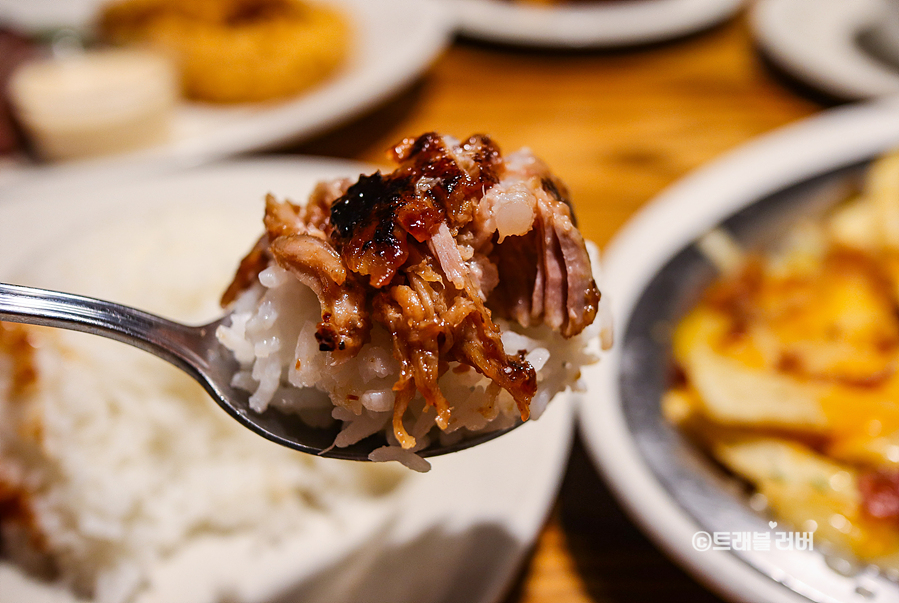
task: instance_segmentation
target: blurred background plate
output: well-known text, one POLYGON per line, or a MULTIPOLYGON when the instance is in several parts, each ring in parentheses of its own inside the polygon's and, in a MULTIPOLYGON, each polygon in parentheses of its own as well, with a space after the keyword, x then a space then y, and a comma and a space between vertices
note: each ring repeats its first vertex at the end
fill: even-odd
POLYGON ((716 271, 691 243, 711 228, 720 225, 744 245, 757 245, 786 228, 796 216, 841 199, 847 179, 854 178, 870 158, 899 145, 899 100, 892 98, 869 104, 832 110, 752 141, 671 187, 630 221, 606 249, 604 292, 609 291, 618 339, 614 351, 599 365, 585 368, 589 394, 580 400, 581 429, 591 456, 626 509, 660 547, 711 588, 729 599, 772 602, 823 601, 899 601, 899 591, 894 582, 864 569, 843 574, 833 570, 822 552, 696 550, 691 539, 698 532, 769 532, 768 519, 750 510, 743 490, 711 463, 660 415, 660 398, 669 381, 671 326, 695 302, 716 271))
POLYGON ((890 53, 880 39, 881 29, 884 35, 896 36, 895 44, 899 45, 899 32, 887 31, 886 6, 884 0, 760 0, 751 11, 751 25, 754 36, 764 53, 779 67, 806 84, 837 98, 855 100, 899 93, 899 67, 886 56, 890 53))
MULTIPOLYGON (((506 592, 543 525, 562 480, 573 436, 573 406, 569 396, 559 395, 540 419, 476 448, 432 459, 433 469, 425 475, 409 471, 399 490, 379 505, 360 505, 351 500, 333 513, 332 521, 312 522, 307 531, 287 536, 282 555, 273 558, 261 578, 253 573, 259 566, 258 554, 249 560, 239 557, 224 566, 206 549, 194 547, 157 571, 169 577, 168 587, 179 593, 179 581, 191 573, 190 584, 212 582, 224 573, 245 592, 267 592, 267 580, 291 586, 279 603, 380 603, 494 603, 506 592)), ((75 192, 68 185, 12 192, 0 207, 0 273, 6 278, 17 271, 27 274, 28 260, 89 231, 181 212, 221 212, 241 226, 234 237, 241 254, 251 247, 261 229, 265 193, 270 192, 281 198, 304 199, 318 180, 374 170, 361 164, 328 159, 271 157, 264 159, 225 162, 113 187, 96 184, 75 192)), ((66 592, 23 578, 16 569, 0 561, 0 602, 72 603, 66 592)), ((169 598, 150 593, 140 603, 175 603, 169 598)))
POLYGON ((742 4, 742 0, 604 0, 553 4, 544 6, 520 0, 443 0, 457 8, 462 34, 488 41, 516 45, 566 48, 613 47, 653 43, 675 38, 707 28, 733 15, 742 4))
MULTIPOLYGON (((450 13, 440 0, 330 0, 347 11, 355 31, 349 61, 334 77, 291 100, 278 103, 222 106, 183 101, 176 114, 172 138, 165 144, 119 156, 47 166, 23 165, 0 168, 0 186, 19 183, 23 178, 45 177, 46 172, 94 171, 107 174, 136 173, 162 167, 188 167, 231 155, 294 143, 320 133, 386 100, 425 70, 450 41, 454 26, 450 13)), ((38 1, 0 0, 0 23, 7 21, 27 30, 37 30, 67 26, 86 28, 102 2, 98 0, 38 1)))

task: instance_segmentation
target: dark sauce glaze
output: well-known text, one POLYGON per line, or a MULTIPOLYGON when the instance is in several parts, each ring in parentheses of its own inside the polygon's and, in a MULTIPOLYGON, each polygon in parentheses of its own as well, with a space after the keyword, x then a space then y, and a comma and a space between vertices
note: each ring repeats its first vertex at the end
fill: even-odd
POLYGON ((331 240, 353 272, 369 277, 371 286, 382 287, 389 283, 408 257, 408 235, 421 244, 429 239, 443 222, 456 229, 470 221, 477 206, 477 201, 498 179, 497 170, 500 160, 500 151, 487 136, 473 136, 463 143, 463 149, 471 151, 472 165, 460 166, 437 133, 427 133, 415 139, 406 139, 392 150, 392 156, 400 165, 393 174, 384 175, 378 172, 370 176, 364 176, 331 205, 331 240))

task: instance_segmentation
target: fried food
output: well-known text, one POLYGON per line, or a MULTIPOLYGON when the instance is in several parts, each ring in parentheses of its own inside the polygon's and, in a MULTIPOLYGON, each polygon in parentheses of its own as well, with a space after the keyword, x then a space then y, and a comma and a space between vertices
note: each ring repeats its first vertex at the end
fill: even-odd
MULTIPOLYGON (((673 354, 680 378, 663 398, 663 412, 669 420, 683 428, 727 468, 753 485, 767 500, 771 512, 802 531, 815 531, 815 539, 885 568, 899 568, 899 388, 899 160, 899 153, 880 158, 869 169, 865 186, 821 220, 799 223, 789 235, 784 250, 745 257, 735 265, 730 257, 716 264, 731 267, 706 292, 702 301, 678 323, 673 339, 673 354)), ((706 252, 721 246, 700 245, 706 252)))
POLYGON ((299 0, 193 0, 189 2, 174 0, 126 0, 106 6, 101 15, 99 26, 102 37, 115 44, 147 45, 170 54, 180 68, 184 96, 192 99, 220 103, 256 102, 289 97, 308 89, 329 77, 346 59, 349 47, 350 27, 347 18, 336 9, 299 0))

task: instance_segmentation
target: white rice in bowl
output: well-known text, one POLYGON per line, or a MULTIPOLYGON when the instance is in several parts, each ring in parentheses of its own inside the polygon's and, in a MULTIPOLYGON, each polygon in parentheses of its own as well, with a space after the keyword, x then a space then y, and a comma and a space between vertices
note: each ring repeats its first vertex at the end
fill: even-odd
MULTIPOLYGON (((337 535, 349 507, 381 506, 402 477, 386 466, 319 459, 280 447, 250 432, 224 413, 191 378, 153 356, 124 345, 83 334, 12 325, 0 342, 29 340, 25 352, 0 353, 0 526, 4 555, 40 579, 61 582, 71 592, 100 603, 143 601, 158 565, 202 540, 237 537, 253 541, 257 557, 322 522, 332 522, 337 535), (37 378, 30 386, 22 375, 23 355, 28 356, 37 378), (17 373, 24 386, 13 388, 17 373)), ((221 313, 216 302, 250 233, 222 212, 180 210, 177 216, 160 215, 157 222, 133 221, 91 233, 36 260, 18 282, 73 291, 123 302, 187 322, 200 323, 221 313)), ((0 581, 0 602, 6 600, 0 581)))

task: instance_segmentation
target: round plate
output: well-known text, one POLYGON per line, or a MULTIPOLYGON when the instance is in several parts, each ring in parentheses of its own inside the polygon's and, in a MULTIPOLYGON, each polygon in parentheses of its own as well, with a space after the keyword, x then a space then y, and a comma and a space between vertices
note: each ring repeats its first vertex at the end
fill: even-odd
MULTIPOLYGON (((573 408, 569 396, 558 396, 539 421, 529 423, 497 439, 468 450, 432 459, 429 474, 408 473, 399 491, 379 506, 369 505, 365 513, 353 499, 331 514, 332 521, 312 521, 305 532, 287 536, 285 548, 268 553, 265 571, 261 571, 258 555, 244 564, 232 562, 226 566, 229 584, 240 583, 242 592, 257 593, 272 592, 271 583, 291 593, 278 602, 490 603, 498 600, 514 578, 525 553, 532 546, 555 497, 567 460, 572 436, 573 408)), ((0 207, 0 278, 27 271, 28 259, 95 227, 112 228, 121 223, 139 224, 144 217, 219 212, 236 225, 234 265, 261 232, 265 192, 297 200, 304 199, 318 180, 374 170, 359 164, 325 159, 274 158, 220 163, 117 187, 88 186, 76 191, 67 186, 44 187, 39 194, 24 188, 6 196, 0 207)), ((182 593, 193 603, 204 601, 183 590, 186 573, 190 584, 209 583, 211 591, 223 571, 208 549, 193 545, 153 572, 173 591, 144 593, 138 603, 180 603, 170 592, 182 593)), ((8 564, 0 563, 0 600, 72 603, 70 594, 26 577, 8 564)), ((168 245, 189 245, 189 241, 169 239, 168 245)), ((246 603, 258 603, 265 598, 248 598, 246 603)))
POLYGON ((461 30, 464 34, 489 41, 517 45, 568 48, 601 47, 615 47, 651 43, 676 38, 711 26, 731 16, 742 5, 742 0, 621 0, 571 3, 561 3, 551 6, 536 6, 521 0, 444 0, 457 8, 461 30))
MULTIPOLYGON (((384 101, 425 70, 449 42, 455 24, 440 0, 327 0, 342 8, 350 18, 355 31, 349 61, 333 78, 290 100, 278 103, 242 104, 229 106, 184 102, 177 108, 172 139, 158 146, 117 156, 73 162, 50 168, 67 171, 91 167, 103 170, 113 163, 117 171, 146 169, 160 166, 185 167, 244 152, 270 148, 311 137, 384 101)), ((30 29, 63 25, 53 11, 60 4, 52 0, 25 2, 17 0, 0 0, 0 21, 5 17, 30 29)), ((61 12, 78 27, 93 16, 101 0, 71 0, 61 12)), ((22 165, 0 171, 0 185, 29 176, 44 177, 49 166, 22 165)))
POLYGON ((899 601, 895 584, 868 570, 845 576, 831 569, 822 552, 695 550, 692 538, 698 532, 770 532, 767 519, 751 511, 741 490, 660 416, 660 398, 667 385, 670 356, 670 327, 686 312, 716 273, 692 243, 711 228, 720 225, 745 245, 760 245, 786 227, 796 215, 814 211, 843 197, 848 179, 857 178, 864 164, 874 156, 899 145, 899 99, 829 111, 749 143, 674 185, 632 219, 610 245, 605 256, 605 291, 609 292, 618 340, 614 350, 601 364, 584 369, 590 395, 580 403, 581 429, 594 460, 625 507, 658 545, 710 587, 729 599, 783 603, 813 600, 834 602, 899 601))
POLYGON ((899 69, 878 58, 876 36, 869 35, 878 27, 884 9, 880 0, 762 0, 755 5, 751 13, 751 25, 754 37, 771 60, 787 72, 811 86, 841 99, 863 99, 885 95, 899 93, 899 69))

